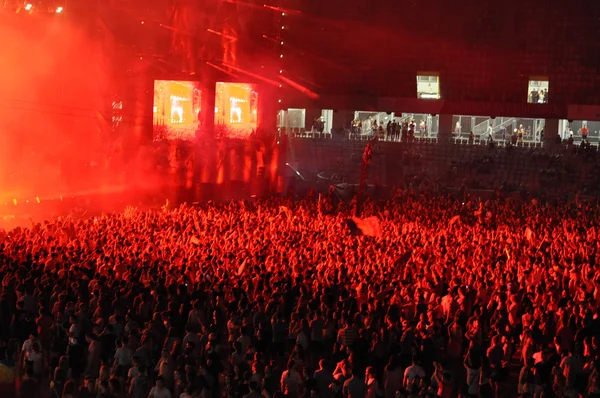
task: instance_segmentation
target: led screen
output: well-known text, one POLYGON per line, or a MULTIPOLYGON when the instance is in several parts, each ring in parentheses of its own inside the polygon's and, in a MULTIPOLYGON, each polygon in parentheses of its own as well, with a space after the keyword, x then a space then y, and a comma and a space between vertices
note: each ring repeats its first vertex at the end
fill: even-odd
POLYGON ((168 140, 193 140, 199 125, 198 117, 201 110, 201 90, 198 82, 188 81, 156 80, 154 84, 153 129, 153 138, 155 141, 168 140))
POLYGON ((218 131, 223 137, 232 138, 248 138, 256 129, 258 125, 258 94, 256 91, 256 85, 243 83, 227 83, 219 82, 216 86, 215 111, 215 125, 218 131))

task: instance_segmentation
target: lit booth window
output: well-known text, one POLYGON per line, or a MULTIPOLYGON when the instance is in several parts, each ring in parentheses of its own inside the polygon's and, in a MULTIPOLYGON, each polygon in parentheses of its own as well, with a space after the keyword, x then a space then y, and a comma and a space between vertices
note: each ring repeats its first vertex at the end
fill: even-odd
POLYGON ((357 139, 368 139, 373 136, 377 135, 380 140, 391 141, 400 141, 401 137, 409 135, 415 138, 429 139, 437 137, 439 122, 439 117, 428 114, 402 113, 386 112, 376 112, 356 111, 353 120, 350 133, 350 138, 357 139))
POLYGON ((408 123, 409 127, 412 123, 414 130, 414 136, 417 138, 436 138, 439 128, 439 115, 423 114, 415 114, 413 113, 409 114, 403 113, 400 123, 401 122, 404 124, 408 123))
POLYGON ((333 122, 333 113, 334 113, 332 109, 323 109, 321 112, 321 119, 323 130, 323 134, 328 135, 330 137, 332 136, 333 122))
POLYGON ((544 77, 536 77, 529 80, 528 89, 528 103, 548 103, 549 84, 549 80, 544 77))
POLYGON ((559 122, 559 134, 562 140, 568 142, 571 137, 574 144, 579 144, 584 141, 596 146, 600 145, 600 122, 596 121, 574 120, 570 121, 562 119, 559 122))
POLYGON ((285 133, 290 134, 296 136, 303 136, 306 132, 306 110, 304 109, 291 108, 286 110, 280 110, 278 114, 278 119, 277 126, 280 133, 285 133))
POLYGON ((350 135, 352 138, 359 139, 368 139, 376 135, 379 135, 383 137, 386 131, 386 127, 389 122, 393 121, 395 117, 394 113, 363 111, 355 111, 354 118, 351 128, 350 135))
POLYGON ((486 145, 493 141, 496 145, 504 146, 510 143, 527 147, 534 146, 542 142, 545 125, 545 119, 516 118, 510 117, 499 117, 493 118, 469 115, 453 115, 454 131, 454 138, 457 143, 485 144, 486 145))
POLYGON ((309 131, 307 131, 307 135, 312 137, 325 138, 331 138, 332 134, 333 114, 333 110, 329 109, 323 109, 323 110, 311 112, 309 119, 313 118, 307 122, 311 124, 309 131))
POLYGON ((440 99, 440 83, 439 74, 422 72, 417 75, 417 97, 420 99, 440 99))

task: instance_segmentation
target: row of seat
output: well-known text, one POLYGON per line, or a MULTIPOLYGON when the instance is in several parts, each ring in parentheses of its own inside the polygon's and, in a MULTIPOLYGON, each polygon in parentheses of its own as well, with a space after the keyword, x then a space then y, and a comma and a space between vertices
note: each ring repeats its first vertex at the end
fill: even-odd
MULTIPOLYGON (((465 181, 471 186, 489 189, 493 189, 503 184, 508 184, 514 187, 523 186, 533 189, 554 184, 543 184, 555 178, 562 178, 559 187, 577 189, 587 186, 595 178, 594 165, 599 162, 586 160, 579 154, 573 154, 573 147, 563 146, 556 148, 543 147, 534 143, 522 143, 510 149, 499 147, 491 148, 486 145, 464 145, 456 143, 452 145, 433 144, 423 139, 417 139, 412 142, 399 143, 380 141, 376 144, 369 172, 369 180, 372 184, 377 181, 387 185, 397 185, 416 175, 425 175, 432 180, 441 181, 444 185, 458 187, 465 181)), ((310 179, 319 174, 327 176, 337 175, 345 182, 357 183, 359 180, 365 141, 307 140, 294 137, 289 144, 293 146, 293 162, 303 175, 310 179)))

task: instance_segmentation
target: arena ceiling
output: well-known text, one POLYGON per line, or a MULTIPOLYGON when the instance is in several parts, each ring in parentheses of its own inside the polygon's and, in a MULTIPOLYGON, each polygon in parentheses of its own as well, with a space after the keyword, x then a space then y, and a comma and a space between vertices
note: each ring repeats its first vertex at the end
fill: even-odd
POLYGON ((302 13, 292 19, 285 38, 297 50, 289 60, 291 69, 298 64, 305 66, 307 62, 300 62, 303 53, 314 55, 312 69, 316 82, 324 85, 337 83, 337 90, 377 95, 414 96, 416 71, 436 71, 441 75, 442 93, 444 98, 492 99, 523 102, 528 76, 546 76, 550 77, 554 99, 571 100, 578 96, 587 100, 595 100, 598 86, 599 42, 595 39, 600 31, 598 2, 542 2, 537 0, 489 2, 475 2, 466 0, 421 2, 413 1, 353 1, 351 6, 341 1, 296 0, 295 5, 302 13), (331 62, 318 62, 324 58, 331 62))
POLYGON ((290 78, 315 92, 325 94, 414 97, 416 92, 415 76, 418 71, 439 72, 443 98, 524 102, 529 76, 546 76, 550 79, 552 101, 576 103, 598 103, 600 51, 600 6, 598 2, 580 0, 568 2, 529 0, 507 0, 499 2, 460 0, 415 1, 319 0, 273 0, 270 4, 261 0, 229 1, 155 0, 140 2, 115 0, 105 7, 120 43, 152 55, 178 67, 192 57, 198 65, 207 60, 223 61, 223 34, 235 35, 235 62, 240 66, 274 79, 280 69, 290 78))

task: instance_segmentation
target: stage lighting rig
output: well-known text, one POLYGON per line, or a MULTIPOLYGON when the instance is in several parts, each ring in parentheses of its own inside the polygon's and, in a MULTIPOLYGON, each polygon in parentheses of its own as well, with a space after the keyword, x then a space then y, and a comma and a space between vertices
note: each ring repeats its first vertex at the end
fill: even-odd
POLYGON ((2 9, 9 11, 17 12, 25 11, 30 13, 37 10, 39 4, 39 0, 2 0, 2 9))
POLYGON ((24 11, 29 13, 33 13, 60 14, 64 13, 65 9, 61 1, 57 0, 47 2, 43 2, 38 0, 28 0, 20 1, 4 0, 4 9, 12 9, 17 12, 24 11))

